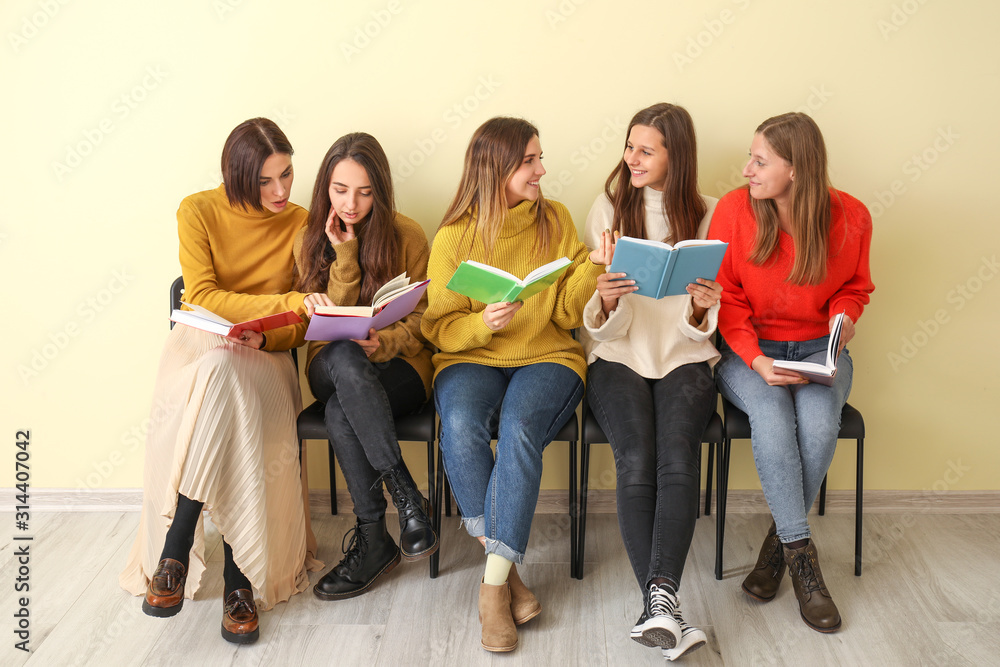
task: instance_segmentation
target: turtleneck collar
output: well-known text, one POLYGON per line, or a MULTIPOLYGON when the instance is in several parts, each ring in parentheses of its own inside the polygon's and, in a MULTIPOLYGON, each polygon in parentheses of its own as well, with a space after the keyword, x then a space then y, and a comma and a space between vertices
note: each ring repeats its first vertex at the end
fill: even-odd
POLYGON ((529 200, 525 200, 507 211, 499 236, 501 238, 509 238, 514 237, 522 233, 530 226, 535 224, 535 202, 529 200))

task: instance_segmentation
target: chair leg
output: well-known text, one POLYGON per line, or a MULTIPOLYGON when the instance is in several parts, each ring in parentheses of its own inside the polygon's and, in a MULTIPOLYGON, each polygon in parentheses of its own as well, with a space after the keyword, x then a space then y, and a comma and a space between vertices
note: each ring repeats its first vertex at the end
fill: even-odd
POLYGON ((716 515, 717 529, 717 537, 715 571, 716 580, 723 580, 723 556, 724 534, 726 507, 726 498, 728 487, 728 472, 731 440, 726 439, 721 447, 716 465, 717 489, 717 511, 716 515))
POLYGON ((696 504, 696 520, 701 517, 700 481, 702 468, 702 450, 700 446, 696 461, 696 467, 697 471, 696 478, 699 484, 698 491, 699 495, 696 504))
MULTIPOLYGON (((439 444, 436 448, 437 452, 437 460, 435 470, 435 499, 433 505, 433 527, 440 541, 441 537, 441 531, 442 517, 441 519, 442 495, 443 489, 447 489, 447 483, 444 479, 444 469, 443 460, 439 444)), ((439 562, 440 546, 438 551, 431 556, 433 572, 433 579, 439 574, 439 562)))
POLYGON ((860 437, 857 441, 857 468, 856 491, 856 515, 855 538, 855 576, 861 576, 862 568, 862 534, 863 512, 863 471, 864 449, 864 439, 860 437))
POLYGON ((708 443, 707 468, 706 476, 705 507, 704 512, 706 516, 711 516, 711 504, 712 482, 714 461, 715 443, 708 443))
POLYGON ((336 471, 337 467, 335 455, 332 442, 328 441, 329 459, 329 473, 330 483, 331 505, 331 515, 338 515, 336 479, 336 471))
POLYGON ((578 484, 579 469, 577 463, 577 441, 569 441, 569 505, 570 527, 570 545, 571 549, 570 560, 570 578, 577 578, 578 557, 579 549, 579 527, 578 484))
POLYGON ((445 507, 445 517, 452 517, 452 500, 450 482, 447 477, 447 473, 445 471, 444 497, 445 507))
POLYGON ((581 581, 583 576, 585 557, 585 539, 586 530, 589 483, 590 443, 584 442, 581 445, 581 460, 579 518, 579 544, 577 553, 576 578, 581 581))
POLYGON ((818 513, 821 517, 825 515, 826 496, 828 475, 824 476, 819 495, 819 504, 818 513))
MULTIPOLYGON (((430 519, 432 528, 435 528, 434 524, 436 515, 435 506, 436 495, 435 488, 435 445, 434 441, 427 441, 427 466, 429 513, 428 519, 430 519)), ((429 577, 432 579, 436 578, 438 573, 438 555, 440 549, 429 557, 429 577)))

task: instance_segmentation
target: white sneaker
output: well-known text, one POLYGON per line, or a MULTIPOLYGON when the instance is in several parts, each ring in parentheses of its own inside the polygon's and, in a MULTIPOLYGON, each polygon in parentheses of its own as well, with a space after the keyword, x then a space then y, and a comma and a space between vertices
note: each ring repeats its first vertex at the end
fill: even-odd
POLYGON ((636 625, 632 629, 630 635, 632 639, 646 646, 673 649, 681 639, 682 629, 675 619, 674 611, 677 605, 677 598, 665 588, 651 583, 646 608, 636 625))
POLYGON ((673 661, 681 657, 687 653, 692 652, 707 644, 707 636, 701 629, 690 626, 683 620, 679 604, 675 607, 673 616, 681 629, 681 639, 674 648, 663 648, 662 653, 664 658, 669 661, 673 661))

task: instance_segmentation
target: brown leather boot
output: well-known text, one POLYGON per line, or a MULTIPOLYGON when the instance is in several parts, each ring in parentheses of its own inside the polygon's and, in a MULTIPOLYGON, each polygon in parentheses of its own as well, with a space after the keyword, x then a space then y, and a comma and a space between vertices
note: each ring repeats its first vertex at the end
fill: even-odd
POLYGON ((755 599, 764 602, 772 600, 777 592, 786 567, 781 543, 776 533, 776 524, 772 521, 770 528, 760 550, 756 565, 743 581, 742 590, 747 594, 755 599))
POLYGON ((818 560, 818 554, 814 543, 810 540, 809 544, 799 549, 783 548, 784 560, 788 567, 798 602, 802 619, 810 627, 820 632, 834 632, 841 627, 841 616, 825 585, 818 560))
POLYGON ((511 603, 511 613, 515 625, 521 625, 537 616, 541 611, 541 606, 536 597, 524 584, 517 573, 516 565, 512 565, 508 575, 508 583, 510 591, 511 603))
POLYGON ((482 627, 481 645, 485 650, 493 652, 508 652, 514 650, 517 645, 517 631, 511 613, 510 589, 507 583, 497 586, 481 583, 478 602, 479 616, 482 627))

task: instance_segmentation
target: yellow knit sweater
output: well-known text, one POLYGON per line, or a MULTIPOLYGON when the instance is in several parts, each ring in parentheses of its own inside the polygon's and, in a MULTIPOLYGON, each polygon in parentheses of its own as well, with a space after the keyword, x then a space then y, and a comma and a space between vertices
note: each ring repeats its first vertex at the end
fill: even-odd
MULTIPOLYGON (((190 195, 182 201, 177 212, 180 251, 179 255, 185 286, 184 301, 203 307, 235 323, 290 310, 303 314, 305 294, 291 291, 293 262, 292 247, 296 235, 307 219, 307 210, 290 202, 281 213, 246 211, 230 206, 222 184, 218 188, 190 195)), ((306 324, 302 323, 266 332, 266 351, 287 350, 302 345, 306 324)))
MULTIPOLYGON (((413 367, 424 381, 425 391, 429 397, 432 374, 431 350, 420 330, 420 319, 427 306, 426 292, 413 312, 399 321, 379 331, 380 345, 369 358, 372 362, 386 362, 398 356, 413 367)), ((336 258, 330 267, 327 294, 335 304, 347 306, 372 304, 359 302, 362 274, 358 256, 360 241, 356 238, 336 246, 336 258)), ((393 276, 406 272, 412 284, 426 279, 429 250, 425 233, 417 222, 397 212, 394 221, 396 228, 399 254, 393 276)), ((320 341, 310 341, 307 356, 307 369, 316 355, 327 343, 320 341)), ((303 228, 295 238, 293 250, 295 262, 299 264, 305 231, 303 228)))
POLYGON ((421 324, 423 334, 441 351, 433 357, 435 375, 452 364, 467 362, 497 367, 515 367, 544 362, 553 362, 569 367, 585 380, 586 365, 581 346, 571 337, 570 330, 580 326, 584 307, 596 287, 596 279, 604 268, 588 262, 588 248, 578 240, 577 232, 567 209, 560 202, 548 201, 558 222, 556 235, 546 257, 535 257, 533 249, 536 237, 534 202, 526 201, 508 211, 492 254, 487 258, 481 239, 473 239, 474 229, 469 227, 470 216, 439 230, 434 240, 428 267, 430 282, 428 289, 429 303, 421 324), (469 259, 486 263, 521 277, 543 264, 563 256, 572 259, 571 266, 552 287, 528 299, 506 327, 494 333, 483 322, 482 313, 487 305, 446 289, 446 285, 462 260, 469 259))

